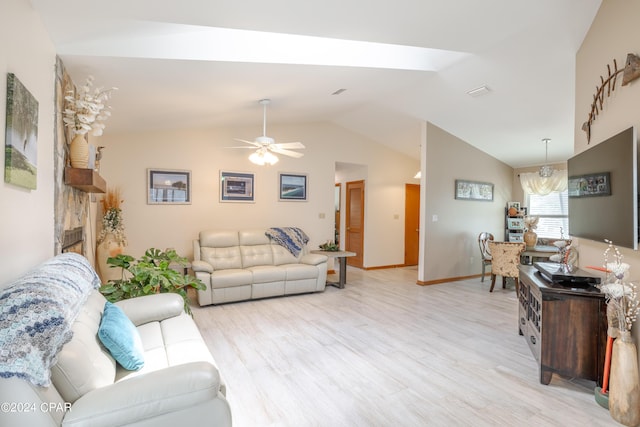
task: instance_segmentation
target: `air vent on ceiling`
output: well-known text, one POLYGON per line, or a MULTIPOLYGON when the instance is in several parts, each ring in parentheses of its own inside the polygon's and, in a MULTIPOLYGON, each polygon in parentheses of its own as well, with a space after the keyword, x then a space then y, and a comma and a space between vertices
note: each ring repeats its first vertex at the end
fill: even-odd
POLYGON ((465 92, 469 95, 473 97, 478 97, 489 93, 490 92, 489 88, 485 85, 478 87, 465 92))

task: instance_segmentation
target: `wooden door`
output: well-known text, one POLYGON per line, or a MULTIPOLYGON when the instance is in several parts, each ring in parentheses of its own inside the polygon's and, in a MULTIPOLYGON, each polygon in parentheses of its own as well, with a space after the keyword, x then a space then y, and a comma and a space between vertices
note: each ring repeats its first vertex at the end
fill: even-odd
POLYGON ((346 182, 346 188, 345 249, 357 254, 351 257, 347 257, 347 264, 359 268, 363 268, 364 215, 364 199, 365 195, 364 191, 365 185, 363 181, 346 182))
POLYGON ((334 203, 335 205, 334 230, 334 242, 340 247, 341 237, 342 239, 340 226, 341 216, 341 208, 340 206, 341 202, 340 197, 341 199, 341 184, 336 182, 335 187, 335 191, 334 195, 335 199, 334 203))
POLYGON ((404 261, 405 265, 410 266, 417 265, 419 256, 419 227, 420 223, 419 219, 420 211, 420 185, 416 184, 405 184, 405 254, 404 261))

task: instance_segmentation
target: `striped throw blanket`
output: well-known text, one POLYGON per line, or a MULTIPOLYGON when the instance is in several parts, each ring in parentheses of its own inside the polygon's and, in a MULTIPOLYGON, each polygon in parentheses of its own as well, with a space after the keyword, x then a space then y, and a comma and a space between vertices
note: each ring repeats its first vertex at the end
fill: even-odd
POLYGON ((300 228, 292 227, 276 227, 274 228, 269 228, 265 234, 280 245, 284 247, 296 257, 298 256, 310 239, 308 237, 300 228))
POLYGON ((24 276, 0 291, 0 378, 16 377, 24 379, 37 386, 50 386, 50 367, 55 364, 57 352, 72 338, 72 326, 89 294, 100 285, 100 281, 94 269, 83 256, 73 253, 64 253, 48 260, 24 276))

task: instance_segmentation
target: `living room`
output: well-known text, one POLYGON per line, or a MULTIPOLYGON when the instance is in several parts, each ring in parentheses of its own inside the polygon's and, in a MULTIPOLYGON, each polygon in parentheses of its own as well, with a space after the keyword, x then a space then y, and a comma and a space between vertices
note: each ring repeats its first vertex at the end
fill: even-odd
MULTIPOLYGON (((130 250, 138 255, 148 247, 173 247, 186 256, 191 256, 191 241, 201 229, 223 227, 227 229, 295 224, 308 232, 314 247, 333 237, 334 180, 337 163, 365 165, 367 190, 367 240, 365 244, 365 268, 372 269, 403 264, 403 225, 402 221, 405 183, 419 183, 412 177, 422 168, 426 199, 422 220, 439 216, 438 226, 426 228, 420 269, 412 281, 428 282, 475 276, 481 271, 475 240, 479 231, 487 230, 502 234, 504 207, 507 201, 520 199, 517 176, 520 170, 503 163, 426 120, 417 129, 416 151, 423 140, 427 146, 416 158, 396 152, 365 137, 325 122, 275 126, 268 130, 284 141, 302 140, 307 147, 304 157, 296 160, 283 158, 277 168, 255 168, 246 161, 246 155, 225 149, 236 137, 251 138, 260 131, 253 126, 222 127, 208 130, 190 129, 156 132, 131 132, 111 134, 107 131, 98 142, 105 147, 100 173, 110 185, 123 188, 123 210, 130 250), (185 206, 155 206, 146 204, 146 174, 148 168, 190 169, 193 179, 193 203, 185 206), (220 170, 255 172, 256 176, 256 203, 251 205, 219 202, 218 183, 220 170), (453 200, 453 181, 461 176, 494 183, 496 190, 494 202, 468 204, 453 200), (310 200, 305 203, 282 203, 277 198, 277 174, 280 170, 308 174, 310 200)), ((40 102, 38 134, 38 189, 28 191, 3 182, 0 190, 5 208, 1 225, 3 278, 0 285, 6 284, 53 255, 57 236, 54 210, 56 181, 54 151, 56 124, 54 73, 57 52, 29 1, 11 0, 1 18, 2 71, 15 73, 40 102)), ((629 52, 637 52, 635 16, 640 12, 635 4, 603 3, 576 57, 574 152, 578 153, 631 125, 638 126, 637 108, 638 90, 637 83, 622 88, 605 101, 605 107, 592 126, 591 145, 587 141, 582 126, 588 115, 595 87, 613 59, 621 63, 629 52)), ((580 265, 601 265, 606 244, 580 239, 580 265)), ((640 257, 635 250, 622 250, 633 276, 640 268, 640 257)), ((97 201, 90 201, 89 224, 97 224, 97 201)), ((90 228, 88 239, 95 239, 96 228, 90 228)), ((6 92, 0 92, 0 99, 6 99, 6 92)))

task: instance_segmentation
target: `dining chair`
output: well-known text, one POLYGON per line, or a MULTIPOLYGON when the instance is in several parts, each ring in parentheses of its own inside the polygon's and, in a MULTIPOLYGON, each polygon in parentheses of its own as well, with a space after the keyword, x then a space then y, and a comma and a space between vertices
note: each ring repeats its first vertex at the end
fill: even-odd
POLYGON ((481 232, 478 237, 478 243, 481 255, 482 271, 481 282, 484 282, 485 272, 486 266, 491 266, 492 260, 491 254, 488 247, 488 242, 494 240, 494 236, 490 233, 486 232, 481 232))
POLYGON ((518 266, 520 263, 520 255, 525 249, 525 244, 522 242, 499 242, 489 241, 488 245, 492 258, 492 263, 491 280, 490 293, 494 289, 496 277, 498 275, 502 276, 502 286, 506 289, 506 278, 509 277, 515 280, 516 295, 519 290, 519 273, 518 266))

